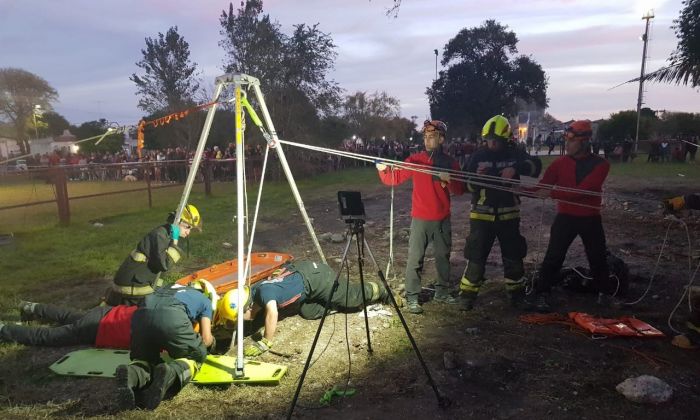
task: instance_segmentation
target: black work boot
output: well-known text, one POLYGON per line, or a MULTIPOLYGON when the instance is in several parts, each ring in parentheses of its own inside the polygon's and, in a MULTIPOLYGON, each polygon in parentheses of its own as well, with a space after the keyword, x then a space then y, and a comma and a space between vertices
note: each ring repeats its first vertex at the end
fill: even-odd
POLYGON ((522 310, 530 310, 534 309, 534 303, 526 299, 526 292, 524 286, 523 288, 512 290, 508 292, 508 295, 511 306, 517 309, 522 310))
POLYGON ((138 380, 136 377, 133 366, 127 365, 119 365, 116 370, 116 397, 119 410, 133 410, 136 406, 136 402, 134 390, 133 388, 137 385, 138 380))
POLYGON ((177 380, 177 373, 175 369, 167 363, 160 363, 154 370, 152 382, 149 386, 143 393, 143 404, 145 409, 152 410, 157 408, 168 390, 177 380))
POLYGON ((441 303, 451 305, 455 305, 460 304, 460 300, 452 295, 446 291, 436 291, 436 292, 432 300, 437 303, 441 303))
POLYGON ((462 311, 471 311, 473 308, 477 297, 477 293, 470 292, 466 292, 462 291, 459 295, 459 309, 462 311))
POLYGON ((534 296, 534 300, 533 304, 536 311, 540 313, 550 313, 552 309, 548 301, 549 295, 544 293, 539 293, 534 296))

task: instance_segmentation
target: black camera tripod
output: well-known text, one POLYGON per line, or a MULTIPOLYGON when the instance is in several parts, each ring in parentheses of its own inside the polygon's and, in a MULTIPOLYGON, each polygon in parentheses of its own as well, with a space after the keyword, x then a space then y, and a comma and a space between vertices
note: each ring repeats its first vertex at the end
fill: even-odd
POLYGON ((368 348, 368 353, 372 353, 369 324, 366 305, 367 301, 365 294, 363 270, 364 249, 366 248, 369 256, 376 268, 378 275, 399 318, 415 353, 425 373, 438 401, 438 405, 443 408, 449 405, 449 400, 441 395, 427 365, 424 360, 412 335, 382 270, 375 259, 369 246, 364 236, 364 220, 360 218, 346 219, 347 227, 347 240, 342 257, 340 268, 337 273, 330 293, 325 304, 325 309, 317 330, 303 370, 300 377, 291 405, 287 414, 287 419, 291 419, 293 413, 307 373, 326 318, 331 308, 332 298, 339 286, 339 279, 343 266, 348 262, 348 253, 353 237, 356 239, 358 254, 358 264, 364 305, 363 306, 368 348))

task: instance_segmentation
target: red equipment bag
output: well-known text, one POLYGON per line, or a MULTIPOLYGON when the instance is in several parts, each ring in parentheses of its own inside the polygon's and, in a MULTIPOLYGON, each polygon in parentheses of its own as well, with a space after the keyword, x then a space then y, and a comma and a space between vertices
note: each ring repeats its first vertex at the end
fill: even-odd
POLYGON ((575 322, 579 326, 593 334, 598 334, 608 336, 615 336, 638 337, 656 338, 665 337, 664 333, 642 321, 632 317, 622 317, 615 319, 597 318, 589 314, 578 312, 571 312, 568 317, 575 322))

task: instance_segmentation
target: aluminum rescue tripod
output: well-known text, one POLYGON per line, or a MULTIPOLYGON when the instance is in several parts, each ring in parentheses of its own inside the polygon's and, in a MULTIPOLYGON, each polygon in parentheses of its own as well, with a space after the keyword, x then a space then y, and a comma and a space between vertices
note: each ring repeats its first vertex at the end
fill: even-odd
MULTIPOLYGON (((174 223, 178 223, 188 201, 200 164, 219 101, 224 88, 232 85, 234 89, 234 98, 236 159, 236 176, 237 208, 236 218, 237 224, 238 295, 238 308, 244 307, 242 300, 247 272, 244 246, 245 242, 245 231, 244 164, 244 137, 245 125, 243 109, 247 111, 250 118, 261 131, 267 142, 269 148, 276 150, 278 157, 302 216, 316 248, 323 262, 326 260, 307 213, 288 164, 268 110, 257 78, 244 74, 226 74, 216 78, 216 88, 212 100, 213 104, 209 109, 191 165, 181 199, 176 212, 174 223), (252 88, 264 119, 264 125, 248 101, 243 87, 252 88)), ((239 378, 245 377, 244 368, 243 345, 243 316, 239 313, 237 329, 235 335, 237 346, 237 356, 234 377, 239 378)))

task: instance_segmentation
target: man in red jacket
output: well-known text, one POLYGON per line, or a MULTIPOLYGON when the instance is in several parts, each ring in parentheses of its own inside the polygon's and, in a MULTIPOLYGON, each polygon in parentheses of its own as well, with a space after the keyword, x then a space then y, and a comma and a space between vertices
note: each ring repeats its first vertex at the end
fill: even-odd
POLYGON ((387 185, 398 185, 410 179, 413 181, 412 202, 412 220, 409 241, 409 250, 405 278, 406 302, 409 312, 420 315, 423 311, 418 301, 418 296, 421 290, 421 274, 423 267, 425 251, 432 241, 434 249, 438 276, 434 300, 441 303, 458 304, 458 300, 450 294, 449 276, 450 270, 449 260, 451 249, 450 193, 457 195, 464 193, 464 185, 461 181, 451 180, 449 173, 441 170, 460 170, 458 162, 443 152, 442 148, 447 128, 446 124, 438 120, 425 120, 423 130, 425 151, 413 154, 406 159, 406 163, 425 166, 435 171, 441 171, 439 175, 435 175, 410 169, 393 169, 384 164, 378 163, 377 167, 381 181, 387 185))
POLYGON ((615 294, 615 285, 610 283, 606 258, 606 241, 600 211, 602 200, 602 186, 608 174, 610 166, 606 160, 590 152, 590 142, 592 130, 589 120, 580 120, 572 123, 565 131, 566 146, 566 155, 558 158, 548 167, 538 185, 540 187, 537 195, 541 197, 550 197, 557 200, 557 214, 551 228, 550 241, 540 269, 538 280, 535 285, 535 305, 538 311, 546 312, 550 310, 548 296, 565 259, 569 247, 577 235, 581 237, 590 267, 594 287, 601 292, 615 294), (562 190, 561 187, 583 191, 562 190))

